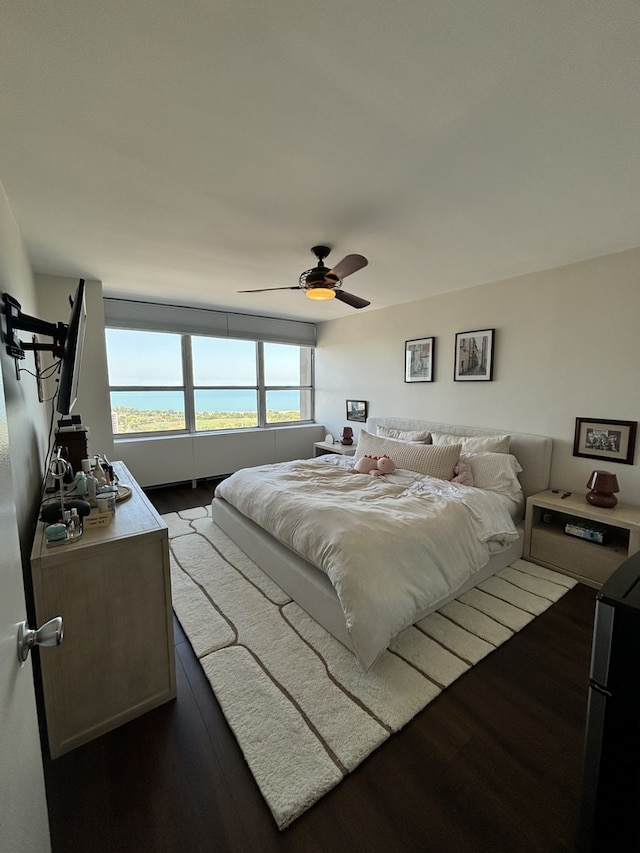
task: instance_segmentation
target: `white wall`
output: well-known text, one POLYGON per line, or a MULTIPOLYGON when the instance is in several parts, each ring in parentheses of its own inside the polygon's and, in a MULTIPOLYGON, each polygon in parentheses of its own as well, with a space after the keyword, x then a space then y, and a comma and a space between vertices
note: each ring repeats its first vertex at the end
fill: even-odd
MULTIPOLYGON (((0 349, 0 363, 3 376, 10 450, 14 476, 16 510, 23 565, 28 565, 36 516, 40 500, 39 484, 42 476, 47 450, 48 411, 45 405, 38 402, 36 381, 27 371, 34 371, 34 354, 27 352, 24 360, 19 360, 20 378, 16 377, 16 363, 6 352, 4 337, 5 326, 3 317, 2 325, 3 337, 0 349)), ((0 292, 7 292, 19 302, 24 313, 33 316, 39 316, 32 272, 20 231, 1 183, 0 185, 0 292)), ((31 333, 17 332, 20 340, 31 341, 31 333)))
POLYGON ((640 327, 640 248, 604 257, 378 311, 355 312, 346 318, 319 324, 316 358, 316 418, 337 436, 345 424, 345 399, 367 399, 372 416, 396 415, 548 435, 554 439, 552 486, 584 494, 589 473, 597 467, 616 472, 620 486, 619 500, 640 505, 640 474, 637 449, 633 466, 572 456, 575 417, 640 420, 640 347, 637 340, 640 327), (495 327, 494 382, 453 382, 455 332, 495 327), (404 383, 404 340, 435 335, 435 383, 404 383))

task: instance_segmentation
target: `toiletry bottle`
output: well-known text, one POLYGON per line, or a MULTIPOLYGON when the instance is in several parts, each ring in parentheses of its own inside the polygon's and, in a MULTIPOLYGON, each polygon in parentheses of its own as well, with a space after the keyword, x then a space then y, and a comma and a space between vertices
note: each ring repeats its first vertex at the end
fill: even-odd
POLYGON ((71 512, 72 534, 75 536, 80 533, 80 517, 78 511, 76 507, 72 507, 71 512))
POLYGON ((93 468, 93 473, 96 479, 98 488, 105 486, 106 480, 102 466, 100 460, 100 458, 97 454, 95 457, 95 464, 93 468))
POLYGON ((86 478, 87 482, 87 494, 89 503, 93 507, 97 506, 97 481, 95 477, 90 471, 86 478))
POLYGON ((87 494, 87 479, 86 475, 84 471, 79 471, 76 475, 74 480, 75 484, 75 492, 80 498, 87 494))

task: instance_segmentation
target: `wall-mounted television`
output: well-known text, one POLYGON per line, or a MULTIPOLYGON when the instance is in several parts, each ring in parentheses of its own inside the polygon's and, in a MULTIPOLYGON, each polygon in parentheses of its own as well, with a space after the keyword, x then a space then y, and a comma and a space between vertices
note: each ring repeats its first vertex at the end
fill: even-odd
POLYGON ((80 279, 72 304, 72 309, 65 337, 61 363, 60 375, 56 407, 57 412, 63 415, 70 413, 76 401, 86 324, 85 284, 84 280, 80 279))
POLYGON ((19 302, 7 293, 3 294, 5 320, 6 324, 5 342, 7 351, 16 361, 16 375, 20 380, 20 372, 17 367, 18 360, 25 358, 25 351, 50 351, 54 357, 60 359, 60 375, 56 406, 58 413, 68 415, 76 402, 78 384, 87 317, 85 297, 85 280, 80 278, 74 298, 70 298, 71 312, 68 323, 51 323, 23 313, 19 302), (16 330, 26 331, 52 338, 52 343, 43 343, 34 338, 33 342, 24 342, 15 335, 16 330))

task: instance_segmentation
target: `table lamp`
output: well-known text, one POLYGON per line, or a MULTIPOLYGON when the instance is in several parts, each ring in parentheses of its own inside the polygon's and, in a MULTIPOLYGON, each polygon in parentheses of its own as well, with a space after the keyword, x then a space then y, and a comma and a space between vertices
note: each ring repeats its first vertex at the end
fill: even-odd
POLYGON ((596 470, 592 472, 586 485, 590 490, 586 496, 586 501, 594 506, 605 508, 613 508, 617 503, 617 499, 614 493, 619 491, 618 481, 616 475, 606 471, 596 470))
POLYGON ((342 431, 341 438, 341 445, 353 445, 353 431, 351 427, 344 427, 342 431))

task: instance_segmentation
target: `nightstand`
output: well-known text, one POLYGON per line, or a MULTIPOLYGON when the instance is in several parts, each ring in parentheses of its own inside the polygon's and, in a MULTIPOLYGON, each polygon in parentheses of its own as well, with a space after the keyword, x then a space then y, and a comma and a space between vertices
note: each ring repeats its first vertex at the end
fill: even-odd
POLYGON ((314 442, 314 454, 316 457, 330 453, 335 453, 350 456, 355 455, 357 445, 343 445, 339 443, 330 444, 324 441, 314 442))
POLYGON ((640 507, 620 503, 610 509, 598 508, 587 503, 584 494, 574 494, 562 499, 563 490, 556 493, 548 490, 528 497, 525 520, 524 559, 567 574, 592 587, 599 588, 608 578, 627 558, 640 549, 640 507), (566 534, 564 526, 568 523, 595 523, 606 527, 611 535, 606 545, 566 534))

